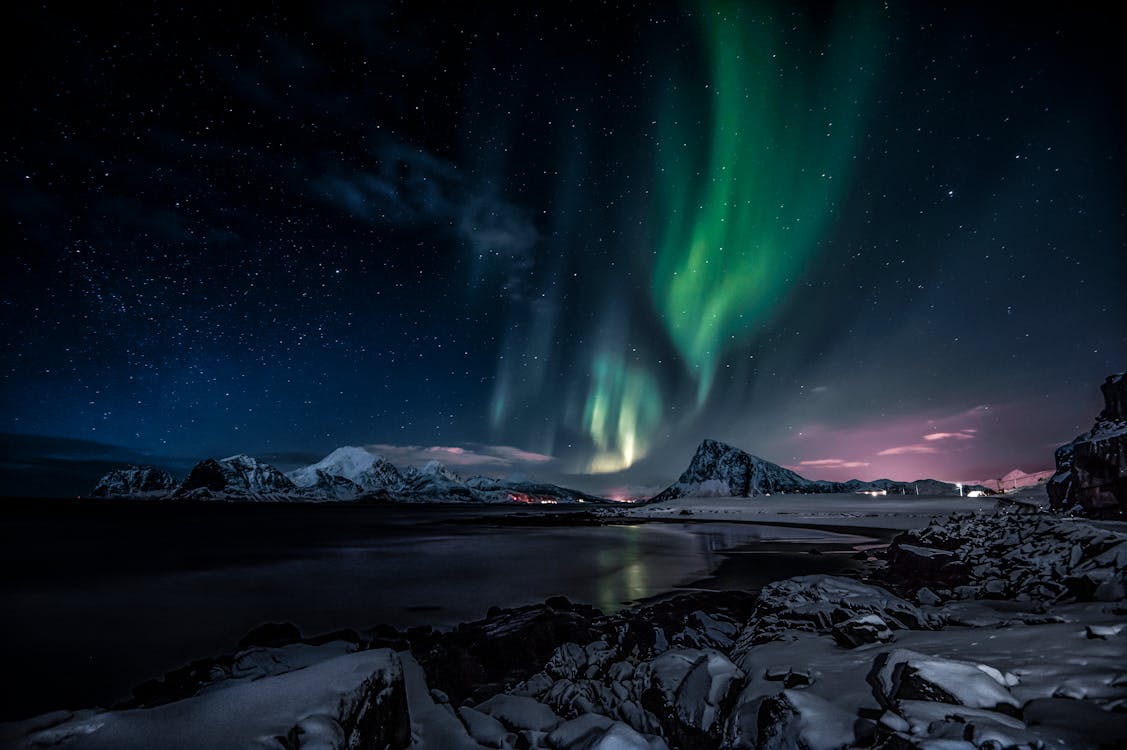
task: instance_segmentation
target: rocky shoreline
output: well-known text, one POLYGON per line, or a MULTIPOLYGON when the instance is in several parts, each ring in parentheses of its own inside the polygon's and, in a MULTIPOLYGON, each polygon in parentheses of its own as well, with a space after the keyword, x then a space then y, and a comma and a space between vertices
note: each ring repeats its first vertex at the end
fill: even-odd
POLYGON ((201 660, 137 688, 131 701, 110 710, 58 712, 0 727, 4 746, 86 748, 171 747, 382 748, 547 748, 559 750, 602 748, 887 748, 1122 747, 1127 738, 1127 534, 1120 527, 1033 513, 1019 506, 986 513, 956 515, 896 536, 880 564, 855 578, 815 574, 776 581, 757 592, 696 592, 674 596, 609 615, 557 596, 537 606, 490 610, 484 619, 447 630, 378 628, 305 637, 291 625, 264 626, 247 635, 231 655, 201 660))

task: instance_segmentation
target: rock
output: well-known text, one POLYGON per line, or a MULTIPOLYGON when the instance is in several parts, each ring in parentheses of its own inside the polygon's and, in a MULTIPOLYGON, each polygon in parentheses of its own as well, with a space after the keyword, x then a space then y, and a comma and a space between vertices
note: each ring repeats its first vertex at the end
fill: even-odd
POLYGON ((839 748, 853 745, 855 717, 822 698, 804 691, 785 690, 777 694, 758 698, 750 704, 737 707, 737 715, 743 718, 735 723, 731 743, 732 747, 759 748, 765 750, 805 750, 839 748))
POLYGON ((921 587, 916 594, 916 600, 919 604, 927 606, 934 606, 940 604, 942 600, 934 591, 927 587, 921 587))
MULTIPOLYGON (((769 584, 762 589, 751 619, 750 630, 754 633, 762 623, 772 622, 794 628, 809 630, 828 630, 855 617, 871 614, 877 615, 887 627, 895 629, 930 628, 931 618, 914 605, 878 587, 840 577, 821 575, 810 575, 791 578, 769 584)), ((741 642, 745 641, 749 634, 741 634, 741 642)))
POLYGON ((561 725, 545 737, 545 744, 554 750, 667 750, 668 746, 661 738, 643 735, 625 724, 597 714, 586 714, 561 725))
POLYGON ((895 586, 922 594, 921 585, 950 590, 957 599, 1015 599, 1024 601, 1050 603, 1058 601, 1118 601, 1127 595, 1127 533, 1097 526, 1078 520, 1062 520, 1049 515, 981 514, 957 514, 932 523, 925 528, 903 532, 890 545, 889 566, 884 578, 895 586), (929 562, 952 557, 957 561, 938 565, 929 562))
POLYGON ((896 710, 901 701, 931 701, 1016 714, 1021 704, 1009 693, 1004 675, 992 667, 961 661, 932 657, 906 649, 896 649, 879 655, 875 660, 867 679, 878 702, 885 709, 896 710))
POLYGON ((1101 387, 1105 406, 1098 416, 1092 429, 1057 449, 1055 455, 1057 472, 1049 481, 1047 488, 1052 509, 1059 511, 1077 510, 1080 514, 1096 518, 1111 519, 1127 519, 1127 373, 1119 373, 1108 377, 1101 387))
POLYGON ((164 750, 192 750, 196 748, 260 748, 267 742, 289 748, 347 749, 360 746, 406 748, 411 739, 402 666, 395 652, 385 649, 353 653, 320 661, 300 669, 255 680, 237 680, 213 686, 201 694, 153 708, 118 711, 93 711, 54 716, 47 726, 26 721, 28 730, 20 743, 28 747, 47 746, 78 750, 110 749, 121 750, 160 748, 164 750))
POLYGON ((744 673, 723 654, 709 649, 673 648, 638 667, 635 678, 650 686, 641 696, 641 706, 654 714, 661 723, 665 735, 675 747, 691 748, 708 746, 718 741, 720 733, 718 718, 731 693, 744 678, 744 673))
POLYGON ((1127 628, 1127 624, 1120 623, 1115 625, 1108 626, 1090 625, 1087 626, 1085 632, 1086 637, 1090 639, 1101 639, 1105 640, 1111 637, 1117 636, 1127 628))
POLYGON ((561 720, 548 706, 529 697, 499 694, 474 707, 477 711, 492 717, 512 731, 526 730, 549 731, 559 725, 561 720))
POLYGON ((510 733, 503 724, 492 716, 467 706, 462 706, 457 712, 470 736, 475 741, 487 747, 501 748, 509 737, 510 733))
POLYGON ((764 671, 764 679, 771 681, 778 681, 783 683, 784 688, 803 687, 808 686, 813 683, 813 678, 808 670, 795 670, 791 668, 772 668, 764 671))
POLYGON ((836 642, 847 648, 855 648, 862 645, 889 642, 893 637, 892 631, 888 626, 877 614, 856 616, 834 626, 831 632, 836 642))

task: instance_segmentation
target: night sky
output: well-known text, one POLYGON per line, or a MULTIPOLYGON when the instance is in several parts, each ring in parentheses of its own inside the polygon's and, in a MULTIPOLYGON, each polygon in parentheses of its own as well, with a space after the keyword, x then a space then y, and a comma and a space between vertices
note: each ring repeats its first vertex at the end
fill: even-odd
POLYGON ((43 4, 8 9, 4 151, 0 493, 85 493, 107 465, 136 460, 183 471, 199 458, 245 452, 293 469, 343 444, 370 444, 401 465, 439 457, 460 473, 525 473, 590 490, 640 492, 672 482, 704 436, 724 440, 814 478, 979 479, 1051 467, 1053 448, 1089 427, 1101 403, 1097 384, 1127 361, 1122 43, 1117 26, 1092 8, 1033 10, 1037 4, 684 3, 647 7, 525 3, 506 10, 468 4, 326 2, 300 7, 156 3, 43 4))

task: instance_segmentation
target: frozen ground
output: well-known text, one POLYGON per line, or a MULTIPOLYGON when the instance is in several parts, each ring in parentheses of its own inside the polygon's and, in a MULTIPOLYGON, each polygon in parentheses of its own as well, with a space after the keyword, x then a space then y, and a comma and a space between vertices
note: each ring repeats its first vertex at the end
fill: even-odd
POLYGON ((685 497, 624 510, 626 515, 642 518, 685 520, 683 514, 687 511, 691 518, 703 521, 733 521, 765 523, 812 524, 826 526, 869 527, 892 529, 908 529, 923 526, 933 517, 948 515, 952 513, 993 509, 997 498, 894 496, 870 496, 855 494, 779 495, 751 497, 685 497))

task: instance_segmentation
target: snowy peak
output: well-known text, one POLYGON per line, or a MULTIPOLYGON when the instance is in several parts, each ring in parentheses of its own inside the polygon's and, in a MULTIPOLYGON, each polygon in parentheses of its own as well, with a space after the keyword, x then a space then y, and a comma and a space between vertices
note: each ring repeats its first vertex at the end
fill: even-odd
POLYGON ((365 491, 371 491, 398 488, 402 483, 403 479, 398 470, 390 463, 362 447, 344 446, 335 450, 319 462, 290 472, 287 476, 299 487, 308 488, 317 486, 321 481, 320 476, 338 477, 349 481, 365 491))
POLYGON ((817 491, 814 487, 817 483, 811 482, 791 471, 734 447, 713 439, 704 439, 697 449, 688 467, 676 483, 655 497, 655 501, 691 495, 736 496, 754 496, 779 492, 817 491))
POLYGON ((455 483, 462 484, 463 483, 460 477, 451 471, 443 464, 436 460, 429 460, 419 471, 420 474, 455 483))

